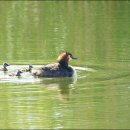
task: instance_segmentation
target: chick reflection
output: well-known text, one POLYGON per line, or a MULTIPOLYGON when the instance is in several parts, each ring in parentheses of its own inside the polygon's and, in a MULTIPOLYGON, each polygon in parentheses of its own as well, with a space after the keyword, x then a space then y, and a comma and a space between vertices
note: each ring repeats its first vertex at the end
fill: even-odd
POLYGON ((74 84, 74 78, 56 78, 52 79, 44 80, 43 83, 44 84, 48 87, 49 90, 53 90, 58 92, 59 96, 59 99, 63 101, 68 101, 69 100, 70 86, 72 84, 74 84))

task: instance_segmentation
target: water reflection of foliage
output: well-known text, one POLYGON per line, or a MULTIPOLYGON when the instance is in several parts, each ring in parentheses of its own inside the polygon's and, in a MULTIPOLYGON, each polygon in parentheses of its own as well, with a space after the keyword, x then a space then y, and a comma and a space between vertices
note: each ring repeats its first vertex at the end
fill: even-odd
POLYGON ((75 79, 73 78, 53 78, 55 79, 51 79, 43 80, 42 83, 47 86, 47 89, 57 91, 59 95, 59 99, 66 101, 69 100, 70 86, 71 85, 73 85, 75 81, 75 79))

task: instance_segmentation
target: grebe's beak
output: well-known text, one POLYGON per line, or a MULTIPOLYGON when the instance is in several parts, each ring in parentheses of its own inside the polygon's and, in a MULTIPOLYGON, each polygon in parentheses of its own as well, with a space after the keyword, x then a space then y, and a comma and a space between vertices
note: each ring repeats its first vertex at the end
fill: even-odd
POLYGON ((75 57, 74 57, 70 52, 69 54, 72 59, 79 59, 75 57))

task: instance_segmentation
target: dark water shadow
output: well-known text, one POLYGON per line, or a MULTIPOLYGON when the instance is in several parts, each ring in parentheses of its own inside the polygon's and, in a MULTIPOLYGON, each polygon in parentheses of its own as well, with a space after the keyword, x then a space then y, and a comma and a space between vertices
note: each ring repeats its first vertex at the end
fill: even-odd
POLYGON ((47 89, 50 90, 58 92, 59 98, 60 100, 67 101, 69 100, 70 90, 71 92, 74 88, 75 89, 74 83, 75 84, 77 80, 77 79, 73 77, 74 78, 54 78, 48 79, 50 78, 46 79, 44 79, 40 82, 45 86, 46 86, 47 89))

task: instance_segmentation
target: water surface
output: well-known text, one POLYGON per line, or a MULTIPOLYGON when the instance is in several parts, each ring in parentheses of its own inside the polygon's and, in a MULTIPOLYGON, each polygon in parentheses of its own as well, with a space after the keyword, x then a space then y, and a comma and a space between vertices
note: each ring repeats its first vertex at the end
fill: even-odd
POLYGON ((129 22, 130 18, 130 1, 48 1, 0 1, 0 50, 1 54, 0 59, 0 64, 7 62, 11 65, 7 73, 0 72, 0 128, 7 129, 55 129, 65 128, 68 129, 120 129, 126 129, 130 128, 129 119, 130 121, 130 93, 130 46, 129 41, 130 32, 129 30, 130 26, 129 22), (23 66, 27 66, 31 64, 35 66, 56 62, 56 58, 61 50, 66 50, 78 57, 78 60, 71 60, 70 63, 77 71, 77 78, 35 78, 29 73, 23 73, 21 78, 8 76, 9 73, 23 66))

